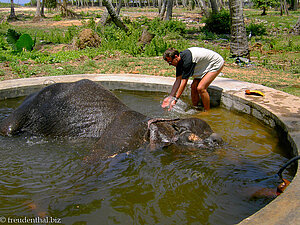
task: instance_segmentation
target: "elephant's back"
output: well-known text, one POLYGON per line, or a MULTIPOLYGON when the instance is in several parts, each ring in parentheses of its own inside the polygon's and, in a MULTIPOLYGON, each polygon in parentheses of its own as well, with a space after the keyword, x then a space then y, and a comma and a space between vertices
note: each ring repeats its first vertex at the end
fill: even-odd
POLYGON ((47 136, 59 136, 82 137, 99 137, 119 112, 129 109, 116 96, 106 89, 100 84, 87 80, 82 80, 74 83, 59 83, 48 86, 25 100, 22 104, 14 113, 16 116, 19 113, 26 114, 26 120, 21 128, 21 131, 26 131, 33 134, 41 134, 47 136))

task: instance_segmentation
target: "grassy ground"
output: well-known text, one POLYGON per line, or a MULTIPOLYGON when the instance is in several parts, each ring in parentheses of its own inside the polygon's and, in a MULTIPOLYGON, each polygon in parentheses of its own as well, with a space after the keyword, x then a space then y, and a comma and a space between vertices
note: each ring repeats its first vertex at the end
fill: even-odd
MULTIPOLYGON (((251 51, 251 64, 243 66, 238 65, 229 56, 230 43, 222 38, 214 36, 205 36, 198 30, 202 25, 202 18, 197 10, 189 11, 178 8, 174 10, 174 18, 185 21, 188 27, 194 28, 194 32, 187 34, 183 37, 179 36, 168 41, 175 43, 179 40, 190 46, 200 46, 209 48, 218 52, 225 58, 226 62, 223 73, 225 77, 261 84, 295 95, 300 97, 300 83, 299 75, 300 55, 299 50, 300 42, 299 37, 288 33, 296 22, 300 14, 299 12, 293 12, 288 16, 280 16, 278 11, 270 11, 267 16, 260 16, 261 11, 248 9, 244 11, 246 23, 262 23, 267 29, 268 35, 252 37, 249 43, 251 51)), ((107 51, 96 49, 73 50, 70 42, 61 44, 58 39, 57 43, 42 45, 33 53, 25 52, 16 56, 8 55, 7 51, 0 56, 0 80, 28 77, 91 73, 136 73, 165 76, 174 76, 175 70, 162 60, 162 56, 134 56, 123 51, 107 51)), ((17 8, 16 13, 21 15, 19 21, 0 24, 0 34, 4 34, 9 27, 20 31, 34 34, 38 32, 45 33, 49 36, 61 32, 65 35, 73 29, 84 26, 93 18, 96 22, 103 12, 103 8, 87 9, 76 11, 84 17, 78 20, 70 20, 62 19, 56 11, 46 13, 47 18, 37 23, 31 22, 34 15, 34 9, 26 8, 17 8)), ((121 13, 124 17, 128 17, 132 20, 147 17, 151 19, 157 16, 156 8, 144 8, 137 10, 124 8, 121 13)), ((2 17, 8 14, 9 9, 1 8, 0 15, 2 17)))

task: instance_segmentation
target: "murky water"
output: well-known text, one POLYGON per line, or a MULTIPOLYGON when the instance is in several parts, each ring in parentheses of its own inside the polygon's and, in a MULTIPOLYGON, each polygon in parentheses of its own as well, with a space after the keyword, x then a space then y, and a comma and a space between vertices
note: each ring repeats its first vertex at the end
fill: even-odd
MULTIPOLYGON (((74 140, 62 141, 23 136, 15 137, 0 137, 0 216, 4 216, 6 220, 10 219, 35 218, 48 218, 51 223, 60 221, 64 224, 198 224, 232 224, 237 223, 269 203, 274 198, 260 197, 253 198, 253 194, 258 190, 264 188, 275 189, 279 181, 275 174, 287 160, 276 133, 253 118, 236 114, 220 108, 213 108, 208 116, 198 113, 192 115, 206 120, 216 132, 220 134, 227 144, 221 148, 190 153, 176 153, 169 149, 159 150, 152 152, 142 149, 129 153, 123 153, 111 159, 92 165, 85 164, 82 159, 87 155, 91 149, 89 143, 74 143, 74 140)), ((160 104, 164 96, 160 93, 116 91, 121 100, 135 110, 154 117, 192 116, 186 114, 182 115, 166 112, 161 109, 160 104)), ((23 99, 0 101, 0 121, 12 112, 15 107, 21 103, 23 99)), ((287 170, 283 176, 291 180, 292 172, 287 170)))

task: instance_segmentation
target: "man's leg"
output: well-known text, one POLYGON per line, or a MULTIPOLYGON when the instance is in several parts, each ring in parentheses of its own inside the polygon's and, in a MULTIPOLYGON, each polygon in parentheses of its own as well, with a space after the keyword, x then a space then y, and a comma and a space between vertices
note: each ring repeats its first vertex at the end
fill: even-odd
POLYGON ((207 91, 208 86, 211 84, 211 83, 217 76, 221 71, 223 67, 223 66, 217 71, 213 72, 209 72, 202 78, 197 87, 197 91, 201 97, 204 108, 205 112, 206 111, 210 110, 210 97, 207 91))
POLYGON ((199 94, 197 90, 198 85, 200 81, 200 79, 194 79, 191 85, 191 98, 193 106, 198 106, 200 99, 199 94))

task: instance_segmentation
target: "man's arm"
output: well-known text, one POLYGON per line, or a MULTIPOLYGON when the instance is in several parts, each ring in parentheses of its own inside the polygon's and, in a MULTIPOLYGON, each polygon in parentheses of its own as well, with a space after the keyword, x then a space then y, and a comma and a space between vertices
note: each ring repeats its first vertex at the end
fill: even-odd
POLYGON ((180 85, 177 92, 175 96, 177 99, 180 98, 180 97, 184 90, 188 82, 188 79, 181 79, 180 85))
POLYGON ((172 99, 170 103, 169 110, 170 111, 177 102, 177 99, 180 97, 184 90, 187 84, 188 80, 189 79, 181 79, 181 82, 178 90, 175 96, 175 99, 172 99))
MULTIPOLYGON (((175 81, 173 85, 172 89, 169 96, 165 98, 162 104, 163 109, 164 108, 169 107, 171 103, 174 99, 171 97, 176 97, 177 90, 178 90, 181 85, 182 76, 178 76, 175 81)), ((175 103, 174 106, 176 103, 175 101, 175 103)))
POLYGON ((171 91, 170 96, 176 97, 177 90, 178 90, 181 84, 182 76, 178 76, 177 78, 176 76, 176 79, 174 83, 171 91))

